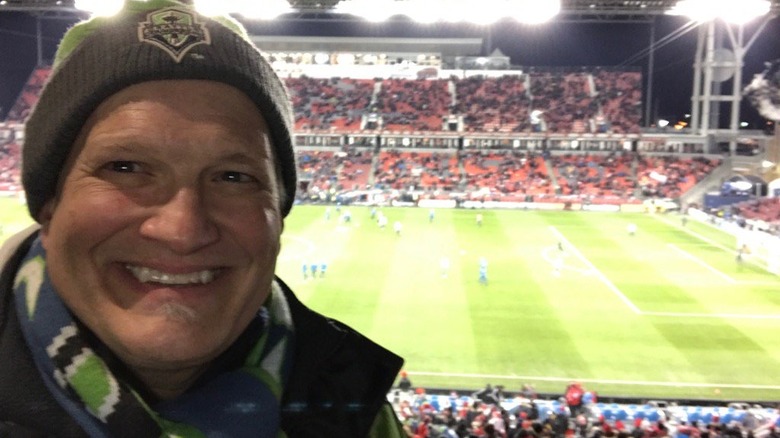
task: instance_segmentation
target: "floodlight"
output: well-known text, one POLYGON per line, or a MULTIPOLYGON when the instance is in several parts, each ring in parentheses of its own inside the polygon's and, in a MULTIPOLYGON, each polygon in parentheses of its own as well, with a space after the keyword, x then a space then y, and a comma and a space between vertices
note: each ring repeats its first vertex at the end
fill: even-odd
POLYGON ((225 15, 231 12, 235 12, 237 8, 234 0, 225 0, 221 2, 218 2, 210 0, 196 0, 192 3, 199 13, 208 16, 218 16, 225 15))
POLYGON ((719 18, 727 22, 735 24, 744 24, 760 16, 766 15, 770 10, 770 2, 767 0, 681 0, 667 13, 671 15, 682 15, 687 16, 696 21, 702 22, 713 20, 719 18))
POLYGON ((393 0, 343 0, 336 5, 337 12, 359 16, 373 22, 379 22, 384 21, 393 16, 401 12, 397 1, 393 0))
POLYGON ((414 21, 421 23, 433 23, 442 20, 442 12, 448 9, 449 5, 445 4, 445 0, 409 0, 403 13, 414 21))
POLYGON ((507 0, 505 2, 507 11, 510 11, 508 15, 519 22, 527 24, 538 24, 548 21, 561 12, 561 4, 560 0, 549 0, 541 2, 534 0, 507 0))
POLYGON ((114 15, 120 11, 124 4, 124 0, 75 0, 74 7, 77 9, 91 13, 94 16, 110 16, 114 15))
POLYGON ((326 53, 318 53, 314 56, 314 60, 315 64, 322 65, 327 64, 330 60, 330 56, 326 53))
POLYGON ((255 0, 241 0, 236 2, 237 9, 229 12, 236 12, 249 19, 272 20, 286 13, 292 12, 292 8, 287 0, 266 0, 262 2, 258 2, 255 0))
POLYGON ((493 23, 501 17, 502 13, 502 6, 507 2, 500 0, 481 0, 480 2, 469 4, 465 9, 462 18, 466 21, 480 25, 485 25, 493 23))
POLYGON ((670 122, 668 120, 664 119, 659 119, 657 124, 659 128, 664 128, 668 126, 670 122))

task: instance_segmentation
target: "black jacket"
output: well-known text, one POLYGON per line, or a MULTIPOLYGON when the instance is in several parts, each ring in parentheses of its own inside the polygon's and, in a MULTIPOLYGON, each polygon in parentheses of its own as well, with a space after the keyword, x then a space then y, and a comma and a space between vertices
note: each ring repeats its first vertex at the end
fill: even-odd
MULTIPOLYGON (((303 305, 283 282, 277 279, 288 300, 296 334, 294 366, 282 400, 282 427, 289 437, 366 437, 378 412, 387 402, 386 396, 403 362, 401 358, 381 347, 345 325, 314 312, 303 305)), ((12 290, 14 277, 21 261, 37 233, 32 233, 13 253, 3 266, 0 276, 0 438, 13 437, 46 437, 81 438, 87 435, 60 406, 46 388, 23 338, 20 325, 16 315, 12 290)))

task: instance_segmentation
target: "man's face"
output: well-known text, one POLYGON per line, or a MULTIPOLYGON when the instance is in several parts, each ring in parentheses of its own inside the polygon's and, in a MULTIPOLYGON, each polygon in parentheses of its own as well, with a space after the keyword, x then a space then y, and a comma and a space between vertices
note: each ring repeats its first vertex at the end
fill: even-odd
POLYGON ((47 251, 48 267, 54 286, 71 311, 130 367, 163 370, 202 367, 231 344, 249 323, 269 294, 280 243, 282 221, 272 147, 265 121, 252 102, 237 89, 215 81, 150 81, 123 89, 102 103, 85 124, 63 170, 57 199, 48 202, 41 217, 43 243, 47 251))

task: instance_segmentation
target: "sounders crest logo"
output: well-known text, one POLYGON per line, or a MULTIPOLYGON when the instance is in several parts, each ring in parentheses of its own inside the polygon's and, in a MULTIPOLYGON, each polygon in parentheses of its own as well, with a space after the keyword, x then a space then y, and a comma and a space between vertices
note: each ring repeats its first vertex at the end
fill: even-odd
POLYGON ((139 23, 138 36, 140 41, 152 44, 166 51, 177 63, 181 61, 186 53, 195 46, 202 44, 211 44, 209 30, 198 20, 196 15, 189 10, 172 7, 155 11, 147 15, 147 21, 139 23))

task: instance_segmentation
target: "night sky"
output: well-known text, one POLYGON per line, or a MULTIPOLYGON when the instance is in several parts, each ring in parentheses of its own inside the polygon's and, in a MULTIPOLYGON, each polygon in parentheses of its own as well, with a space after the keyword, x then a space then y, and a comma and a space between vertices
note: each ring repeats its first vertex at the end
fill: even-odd
MULTIPOLYGON (((326 23, 310 22, 246 24, 251 33, 268 35, 390 37, 485 37, 486 48, 498 48, 511 58, 513 65, 530 66, 607 66, 619 65, 649 47, 651 27, 648 23, 589 23, 561 22, 535 26, 521 25, 511 21, 500 22, 489 27, 449 24, 419 25, 406 22, 397 22, 390 24, 375 24, 335 21, 326 23)), ((654 119, 658 117, 677 120, 690 111, 697 30, 693 30, 655 52, 652 114, 654 119)), ((0 117, 5 117, 37 61, 36 20, 32 15, 18 12, 0 12, 0 117)), ((743 71, 743 83, 749 82, 755 74, 763 71, 765 62, 780 58, 780 18, 775 17, 761 33, 746 56, 743 71)), ((52 58, 59 38, 74 21, 57 18, 40 20, 43 37, 42 56, 46 63, 52 58)), ((685 24, 686 20, 681 17, 657 17, 654 40, 659 40, 685 24)), ((754 128, 761 128, 766 123, 748 103, 742 104, 742 119, 749 121, 754 128)), ((640 67, 646 72, 649 57, 645 56, 627 65, 640 67)), ((756 31, 757 23, 746 26, 745 41, 756 31)))

